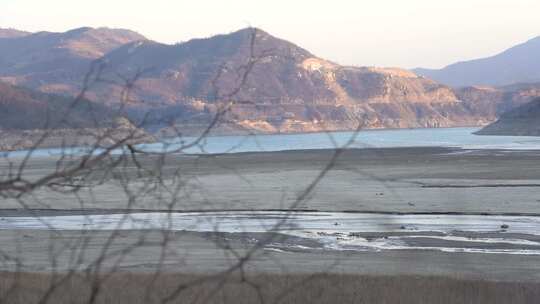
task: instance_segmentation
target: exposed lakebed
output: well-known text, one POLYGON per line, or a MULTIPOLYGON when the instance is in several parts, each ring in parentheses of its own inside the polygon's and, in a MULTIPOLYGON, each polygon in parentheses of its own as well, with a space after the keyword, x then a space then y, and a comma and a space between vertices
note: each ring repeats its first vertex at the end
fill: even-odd
POLYGON ((389 250, 431 250, 447 252, 490 253, 508 254, 540 255, 540 216, 444 214, 393 214, 332 212, 236 211, 234 212, 208 212, 168 213, 152 212, 148 213, 69 215, 34 217, 30 216, 0 217, 0 229, 49 230, 166 230, 208 233, 217 233, 224 237, 248 239, 252 242, 256 242, 268 233, 277 233, 286 237, 276 238, 264 245, 266 249, 275 251, 322 250, 380 251, 389 250))

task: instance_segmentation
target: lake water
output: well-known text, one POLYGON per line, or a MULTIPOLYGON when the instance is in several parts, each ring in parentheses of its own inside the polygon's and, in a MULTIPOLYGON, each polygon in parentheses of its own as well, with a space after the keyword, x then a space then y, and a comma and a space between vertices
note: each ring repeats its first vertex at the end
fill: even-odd
MULTIPOLYGON (((500 149, 523 150, 540 150, 540 137, 504 136, 481 136, 472 134, 479 128, 438 128, 436 129, 405 129, 383 130, 368 130, 359 132, 354 142, 349 147, 356 148, 420 147, 436 146, 443 147, 451 147, 469 149, 500 149)), ((183 150, 184 153, 227 153, 273 151, 308 149, 329 149, 346 144, 354 134, 354 132, 334 132, 326 133, 285 134, 271 135, 231 136, 215 136, 206 138, 196 146, 183 150)), ((152 144, 140 145, 144 149, 150 151, 176 150, 182 145, 178 138, 165 148, 163 144, 152 144)), ((36 151, 35 155, 57 155, 61 153, 61 149, 44 149, 36 151)), ((196 138, 186 137, 181 139, 184 145, 193 142, 196 138)), ((10 156, 20 156, 26 154, 22 151, 10 153, 10 156)))
MULTIPOLYGON (((354 143, 350 147, 357 148, 419 147, 435 146, 446 147, 456 147, 470 149, 540 149, 540 137, 496 136, 481 136, 472 134, 479 128, 439 128, 437 129, 404 129, 382 130, 368 130, 359 132, 354 143)), ((280 135, 234 136, 209 137, 200 147, 190 149, 190 152, 224 153, 231 152, 251 152, 309 149, 326 149, 344 145, 354 136, 354 132, 335 132, 331 133, 315 133, 280 135)), ((160 145, 152 145, 150 149, 159 149, 160 145)))

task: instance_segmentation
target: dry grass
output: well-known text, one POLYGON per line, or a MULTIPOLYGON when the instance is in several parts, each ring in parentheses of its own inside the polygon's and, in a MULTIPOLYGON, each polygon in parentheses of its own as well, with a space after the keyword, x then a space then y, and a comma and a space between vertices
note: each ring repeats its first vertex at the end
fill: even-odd
MULTIPOLYGON (((199 284, 182 292, 171 303, 294 303, 408 303, 415 304, 428 303, 433 304, 456 303, 540 303, 540 284, 531 283, 472 281, 436 277, 376 276, 363 276, 328 274, 311 276, 301 275, 284 276, 278 275, 258 275, 249 277, 247 282, 241 280, 237 277, 228 279, 224 285, 220 285, 220 281, 214 280, 199 284)), ((163 298, 170 294, 181 284, 204 278, 203 276, 169 274, 160 276, 152 285, 152 275, 125 273, 119 273, 101 282, 95 303, 161 303, 163 298)), ((24 274, 2 273, 1 278, 1 303, 39 303, 49 288, 52 277, 46 274, 24 274)), ((46 303, 88 303, 92 292, 92 279, 81 274, 73 277, 63 283, 49 297, 46 303)))

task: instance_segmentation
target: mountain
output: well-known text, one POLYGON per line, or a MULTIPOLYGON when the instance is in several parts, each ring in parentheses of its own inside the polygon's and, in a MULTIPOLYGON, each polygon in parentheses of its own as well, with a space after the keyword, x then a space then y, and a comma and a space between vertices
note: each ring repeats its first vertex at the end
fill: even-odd
POLYGON ((28 130, 49 128, 51 129, 72 128, 95 127, 100 125, 106 118, 110 118, 113 110, 87 100, 81 100, 76 103, 73 98, 38 92, 27 88, 23 88, 0 82, 0 130, 28 130))
MULTIPOLYGON (((116 49, 102 58, 110 74, 133 75, 143 70, 131 95, 143 105, 152 105, 154 109, 168 107, 181 110, 162 111, 172 113, 195 113, 198 121, 207 122, 217 110, 218 102, 233 91, 235 101, 226 120, 240 128, 264 132, 287 132, 352 129, 358 125, 358 118, 363 118, 367 128, 381 128, 437 127, 463 125, 476 125, 488 122, 486 118, 470 111, 458 98, 452 89, 406 70, 393 68, 355 67, 342 66, 315 56, 308 51, 289 42, 275 37, 259 29, 249 28, 226 35, 221 35, 205 39, 197 39, 175 45, 167 45, 149 41, 135 42, 116 49), (255 63, 244 81, 241 77, 252 58, 255 63)), ((119 101, 119 87, 106 85, 93 92, 98 99, 108 102, 119 101)))
POLYGON ((479 113, 483 111, 483 115, 489 116, 494 119, 498 117, 502 114, 514 108, 524 104, 539 96, 540 98, 540 83, 532 83, 528 84, 519 84, 508 86, 499 87, 481 86, 475 86, 460 88, 454 90, 459 99, 464 101, 475 108, 473 111, 479 113))
POLYGON ((8 37, 0 38, 0 70, 1 80, 34 88, 47 92, 51 92, 75 94, 89 68, 91 62, 103 56, 114 49, 133 41, 146 40, 144 36, 128 30, 118 29, 84 27, 62 33, 42 32, 23 35, 12 35, 8 37))
POLYGON ((418 69, 414 70, 417 74, 433 79, 438 82, 455 87, 459 87, 477 85, 485 85, 498 86, 509 85, 519 83, 540 82, 540 37, 538 37, 511 48, 497 55, 491 57, 475 60, 456 63, 439 70, 435 69, 418 69))
POLYGON ((540 136, 540 98, 537 98, 532 101, 508 112, 502 115, 500 119, 494 123, 489 125, 476 133, 479 135, 501 135, 524 136, 540 136))
POLYGON ((154 142, 155 138, 136 126, 125 117, 125 113, 117 109, 109 108, 85 99, 75 99, 68 97, 37 92, 26 88, 21 88, 0 82, 0 151, 6 151, 35 148, 37 145, 41 148, 71 146, 94 146, 107 147, 127 138, 127 143, 154 142))
POLYGON ((7 28, 9 29, 1 28, 0 29, 0 38, 14 38, 19 37, 26 36, 30 34, 29 32, 21 31, 15 29, 7 28))
POLYGON ((292 43, 275 37, 259 29, 249 28, 227 34, 170 45, 151 41, 133 32, 124 30, 81 28, 63 33, 36 33, 21 37, 0 39, 0 80, 46 92, 73 96, 80 92, 83 79, 92 70, 89 86, 85 89, 85 97, 106 107, 123 106, 133 121, 144 122, 147 129, 168 134, 179 129, 189 134, 204 129, 225 105, 228 109, 216 128, 225 134, 244 130, 268 133, 355 129, 361 121, 364 128, 404 128, 470 126, 483 125, 493 121, 505 110, 522 102, 519 98, 514 99, 505 89, 494 88, 489 90, 474 88, 456 90, 409 71, 397 68, 355 67, 343 66, 319 57, 292 43))

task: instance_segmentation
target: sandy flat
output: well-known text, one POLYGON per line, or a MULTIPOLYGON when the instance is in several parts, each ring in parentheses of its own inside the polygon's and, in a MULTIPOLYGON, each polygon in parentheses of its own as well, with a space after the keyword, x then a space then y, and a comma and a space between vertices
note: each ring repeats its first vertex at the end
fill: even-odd
MULTIPOLYGON (((533 151, 467 151, 440 148, 356 149, 346 152, 308 198, 294 208, 307 210, 420 213, 441 212, 472 214, 540 214, 540 153, 533 151)), ((23 197, 23 203, 35 211, 23 210, 20 201, 2 199, 2 216, 120 213, 129 210, 257 210, 288 209, 333 156, 331 151, 312 150, 283 152, 234 154, 217 156, 173 156, 167 159, 161 171, 163 180, 170 181, 174 175, 184 186, 174 195, 177 199, 172 205, 170 191, 136 191, 129 204, 125 189, 138 189, 150 179, 144 175, 137 175, 133 164, 121 168, 129 179, 128 188, 121 177, 111 175, 102 180, 97 175, 84 180, 93 187, 83 189, 77 194, 63 194, 47 189, 38 190, 34 196, 23 197)), ((295 272, 308 273, 326 271, 341 273, 436 275, 470 278, 485 278, 495 280, 540 281, 540 256, 530 256, 398 250, 378 252, 363 252, 312 250, 300 250, 295 252, 267 249, 259 251, 245 269, 256 272, 295 272)), ((213 236, 203 233, 176 233, 162 263, 160 262, 162 233, 156 232, 124 231, 116 237, 108 252, 121 252, 144 237, 145 242, 137 245, 137 250, 126 251, 123 259, 115 260, 113 255, 103 263, 112 268, 117 260, 117 269, 133 271, 155 271, 160 264, 170 271, 193 272, 210 272, 222 270, 235 261, 233 253, 217 247, 213 236)), ((108 239, 109 231, 91 232, 82 261, 75 259, 82 232, 71 231, 55 232, 48 231, 2 230, 0 234, 3 255, 22 258, 22 269, 30 271, 49 271, 55 267, 62 270, 87 266, 100 256, 108 239)), ((51 158, 35 158, 29 164, 25 176, 31 179, 39 178, 55 167, 51 158)), ((248 240, 231 237, 229 245, 237 252, 245 252, 254 245, 248 240)), ((15 261, 3 259, 2 270, 17 270, 15 261)), ((153 157, 139 159, 148 168, 155 164, 153 157)), ((8 166, 5 160, 0 164, 2 172, 6 172, 8 166)))
MULTIPOLYGON (((352 150, 342 155, 336 164, 308 198, 295 205, 296 209, 328 211, 425 212, 498 213, 519 213, 540 214, 540 157, 540 153, 533 151, 466 151, 438 148, 399 148, 395 149, 376 149, 352 150)), ((170 156, 161 170, 164 181, 170 180, 173 173, 183 184, 181 190, 175 193, 176 200, 171 205, 171 195, 165 191, 137 193, 137 199, 128 205, 126 191, 122 186, 123 180, 116 178, 88 180, 92 187, 82 189, 77 196, 46 190, 37 191, 33 197, 26 197, 23 202, 32 208, 45 209, 93 209, 122 210, 126 208, 144 210, 253 210, 288 209, 315 178, 332 156, 332 151, 310 150, 299 151, 260 153, 250 153, 200 157, 188 156, 170 156)), ((32 160, 24 174, 29 178, 34 179, 50 171, 55 164, 51 159, 40 158, 32 160)), ((128 165, 123 171, 129 177, 130 189, 136 189, 152 178, 137 176, 133 167, 128 165)), ((21 208, 21 203, 11 200, 2 200, 3 209, 21 208)), ((155 164, 154 159, 149 156, 139 160, 151 169, 155 164)), ((8 170, 5 161, 0 166, 1 171, 8 170)))
MULTIPOLYGON (((51 234, 45 231, 0 231, 0 239, 3 253, 17 255, 23 263, 19 269, 14 262, 4 262, 0 270, 21 270, 35 272, 65 271, 73 268, 83 270, 94 262, 105 252, 107 257, 103 262, 101 272, 117 271, 154 272, 211 273, 225 270, 235 264, 237 260, 231 251, 223 249, 211 234, 193 233, 186 232, 173 234, 167 248, 165 258, 161 260, 163 236, 161 232, 142 233, 138 231, 126 231, 117 236, 109 247, 105 245, 110 236, 110 232, 94 232, 82 237, 80 232, 65 231, 60 234, 51 234), (84 247, 84 257, 79 260, 79 251, 69 248, 84 238, 88 245, 84 247), (137 244, 136 249, 123 252, 133 244, 137 244), (145 240, 144 244, 140 245, 141 238, 145 240)), ((347 251, 340 252, 319 250, 288 252, 281 252, 270 250, 259 250, 244 267, 246 271, 285 274, 323 272, 353 274, 388 275, 434 275, 465 279, 482 279, 502 281, 517 281, 540 282, 540 256, 514 256, 494 254, 445 253, 428 251, 353 252, 347 251)), ((245 254, 252 246, 247 239, 229 238, 228 243, 238 254, 245 254)))

